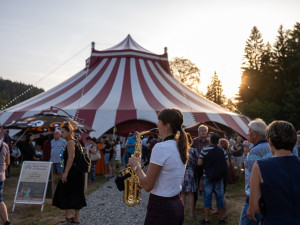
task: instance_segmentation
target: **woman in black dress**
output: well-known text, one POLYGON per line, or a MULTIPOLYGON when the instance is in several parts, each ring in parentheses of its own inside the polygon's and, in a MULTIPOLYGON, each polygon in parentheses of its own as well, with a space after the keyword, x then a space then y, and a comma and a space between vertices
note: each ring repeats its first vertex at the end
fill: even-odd
POLYGON ((32 133, 27 133, 26 136, 24 143, 22 147, 23 162, 24 161, 37 161, 40 159, 35 156, 35 149, 32 143, 34 139, 34 137, 32 133))
POLYGON ((79 156, 79 150, 78 143, 73 137, 73 126, 69 123, 65 123, 61 131, 62 136, 67 142, 67 146, 63 154, 64 160, 64 171, 55 191, 52 205, 64 210, 66 210, 65 219, 66 221, 74 223, 80 223, 79 212, 82 207, 86 206, 86 202, 84 194, 84 173, 80 173, 73 167, 73 163, 77 161, 79 156))

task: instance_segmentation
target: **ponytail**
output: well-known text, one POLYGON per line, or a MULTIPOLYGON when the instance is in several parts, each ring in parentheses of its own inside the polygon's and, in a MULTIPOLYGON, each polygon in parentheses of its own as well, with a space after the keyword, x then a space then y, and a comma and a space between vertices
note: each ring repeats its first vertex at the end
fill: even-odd
POLYGON ((175 134, 175 139, 177 143, 178 150, 180 154, 181 159, 184 164, 186 164, 188 157, 188 140, 185 131, 183 131, 182 127, 183 125, 184 117, 181 111, 175 108, 164 108, 158 115, 158 119, 164 124, 170 124, 170 128, 172 129, 172 134, 175 134))
POLYGON ((180 129, 177 133, 175 140, 177 141, 177 145, 180 155, 181 159, 183 163, 183 164, 187 164, 186 163, 188 159, 188 141, 187 136, 185 132, 185 131, 182 130, 184 129, 180 129))

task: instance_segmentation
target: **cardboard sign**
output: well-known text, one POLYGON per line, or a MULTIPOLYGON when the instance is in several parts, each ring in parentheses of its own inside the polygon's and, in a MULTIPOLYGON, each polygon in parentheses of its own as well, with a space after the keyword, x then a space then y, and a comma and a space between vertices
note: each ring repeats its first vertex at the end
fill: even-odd
POLYGON ((27 161, 23 161, 17 188, 16 191, 13 208, 12 211, 14 211, 15 204, 42 204, 41 212, 43 210, 46 194, 47 188, 49 181, 50 176, 52 180, 52 172, 51 170, 52 166, 52 162, 27 161))

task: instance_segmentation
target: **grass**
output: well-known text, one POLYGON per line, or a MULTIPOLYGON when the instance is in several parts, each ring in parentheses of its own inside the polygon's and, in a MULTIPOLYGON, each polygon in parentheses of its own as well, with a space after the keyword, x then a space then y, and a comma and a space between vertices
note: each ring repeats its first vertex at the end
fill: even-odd
MULTIPOLYGON (((4 189, 3 194, 3 198, 8 210, 9 217, 11 221, 14 225, 51 225, 58 224, 60 220, 64 219, 64 211, 52 206, 52 199, 46 199, 43 212, 41 212, 41 205, 16 204, 14 212, 12 212, 13 203, 18 182, 20 170, 20 167, 11 167, 10 177, 5 181, 4 189)), ((226 198, 228 214, 228 219, 226 220, 228 225, 235 225, 239 223, 239 218, 240 214, 244 201, 244 177, 241 177, 236 184, 227 184, 226 198)), ((197 203, 195 211, 196 217, 191 219, 188 215, 188 208, 185 209, 186 215, 184 225, 198 225, 200 220, 204 218, 203 197, 199 197, 197 203)), ((85 194, 88 195, 96 190, 105 183, 106 179, 101 175, 96 175, 96 183, 88 187, 88 188, 85 194)), ((210 215, 210 220, 211 224, 218 224, 217 214, 213 214, 215 215, 210 215)), ((213 201, 213 205, 215 208, 215 201, 213 201)))
MULTIPOLYGON (((17 204, 15 206, 14 212, 12 212, 12 209, 15 195, 19 177, 21 167, 11 167, 10 173, 10 177, 6 179, 3 192, 3 199, 7 207, 9 218, 13 225, 19 225, 51 225, 58 224, 64 217, 64 211, 52 206, 52 199, 45 199, 45 203, 44 208, 42 213, 41 210, 41 205, 17 204)), ((106 179, 101 175, 96 175, 96 183, 92 185, 88 186, 85 194, 88 195, 96 190, 105 183, 106 179)), ((56 181, 58 179, 58 175, 57 177, 56 181)))
MULTIPOLYGON (((228 184, 225 196, 226 200, 228 216, 227 220, 226 218, 227 225, 235 225, 239 224, 240 213, 244 203, 245 198, 244 189, 244 176, 241 176, 236 184, 228 184)), ((195 210, 195 218, 191 218, 188 216, 189 214, 188 208, 185 209, 185 218, 184 225, 200 225, 199 221, 203 219, 204 217, 203 196, 202 196, 198 198, 198 199, 195 210)), ((213 214, 211 215, 210 216, 210 224, 218 224, 218 214, 213 214)), ((216 204, 214 200, 213 203, 213 207, 216 208, 216 204)))

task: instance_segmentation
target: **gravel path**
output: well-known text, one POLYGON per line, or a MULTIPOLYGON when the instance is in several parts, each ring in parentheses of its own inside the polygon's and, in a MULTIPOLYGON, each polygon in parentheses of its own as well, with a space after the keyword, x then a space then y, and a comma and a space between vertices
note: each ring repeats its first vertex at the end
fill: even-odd
MULTIPOLYGON (((129 207, 123 203, 123 193, 118 190, 115 183, 114 178, 110 178, 106 183, 97 190, 88 196, 86 196, 87 206, 83 208, 80 212, 81 225, 99 225, 97 224, 106 225, 140 225, 144 224, 144 222, 149 195, 146 191, 142 190, 141 197, 142 195, 142 199, 139 205, 133 207, 129 207)), ((60 225, 64 225, 69 223, 60 223, 60 225)))

